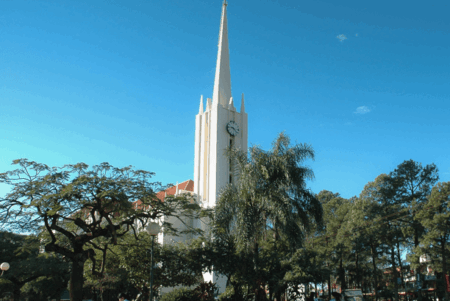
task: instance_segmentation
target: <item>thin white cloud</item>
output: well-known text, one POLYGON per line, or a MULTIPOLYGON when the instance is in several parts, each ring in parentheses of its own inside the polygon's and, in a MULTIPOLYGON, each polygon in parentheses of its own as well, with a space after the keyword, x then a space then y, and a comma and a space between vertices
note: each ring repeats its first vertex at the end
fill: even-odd
POLYGON ((341 35, 336 36, 337 40, 338 38, 340 42, 342 42, 348 38, 343 34, 339 34, 341 35))
POLYGON ((355 114, 366 114, 370 112, 372 110, 369 107, 365 106, 361 106, 359 107, 358 107, 354 113, 355 114))

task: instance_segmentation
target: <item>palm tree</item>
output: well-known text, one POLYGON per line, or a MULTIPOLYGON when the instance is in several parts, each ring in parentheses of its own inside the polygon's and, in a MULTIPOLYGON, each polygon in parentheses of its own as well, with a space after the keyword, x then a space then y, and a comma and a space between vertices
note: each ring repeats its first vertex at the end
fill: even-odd
POLYGON ((297 144, 291 147, 289 137, 282 132, 274 142, 271 150, 265 151, 257 146, 250 147, 248 154, 236 149, 229 149, 228 154, 237 174, 237 180, 224 188, 220 195, 216 210, 215 220, 216 224, 214 236, 218 239, 232 236, 235 240, 238 251, 249 253, 253 259, 253 266, 251 271, 247 271, 249 283, 256 291, 264 281, 258 264, 260 246, 259 242, 270 234, 274 236, 276 253, 276 241, 282 237, 287 239, 292 252, 302 246, 304 235, 314 220, 317 224, 322 222, 322 206, 315 196, 306 186, 306 181, 314 178, 313 170, 301 164, 308 158, 314 159, 314 150, 306 144, 297 144))

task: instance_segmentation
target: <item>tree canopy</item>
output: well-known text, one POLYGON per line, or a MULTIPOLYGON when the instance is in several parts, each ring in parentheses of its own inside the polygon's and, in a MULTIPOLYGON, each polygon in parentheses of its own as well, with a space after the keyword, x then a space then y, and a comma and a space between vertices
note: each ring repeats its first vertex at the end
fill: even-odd
MULTIPOLYGON (((192 202, 186 196, 166 198, 163 203, 156 197, 156 193, 163 188, 159 182, 151 182, 152 172, 134 169, 130 166, 122 168, 116 168, 107 163, 96 165, 91 168, 83 163, 65 165, 61 167, 52 167, 25 159, 20 159, 13 162, 17 169, 0 174, 0 183, 11 185, 11 191, 4 197, 0 199, 0 213, 3 225, 13 231, 26 231, 38 234, 47 252, 55 252, 72 262, 70 284, 71 300, 76 301, 82 300, 83 277, 84 265, 88 258, 92 263, 92 274, 101 276, 105 269, 108 249, 129 232, 137 236, 138 230, 143 227, 151 220, 161 220, 162 217, 197 216, 199 206, 192 202), (95 251, 102 252, 100 259, 95 256, 95 251)), ((177 231, 165 221, 162 228, 172 231, 177 231)))

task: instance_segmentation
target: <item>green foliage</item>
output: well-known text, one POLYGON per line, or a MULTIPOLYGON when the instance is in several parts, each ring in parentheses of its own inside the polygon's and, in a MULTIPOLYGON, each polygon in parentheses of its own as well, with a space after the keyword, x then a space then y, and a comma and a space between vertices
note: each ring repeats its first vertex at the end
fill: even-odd
MULTIPOLYGON (((234 162, 244 171, 239 175, 245 184, 231 185, 224 190, 216 210, 215 240, 212 244, 213 253, 223 250, 226 255, 222 258, 216 253, 215 268, 228 276, 230 286, 223 298, 242 298, 245 285, 251 286, 250 292, 254 293, 261 284, 268 285, 272 300, 277 291, 283 290, 287 282, 339 283, 342 287, 362 287, 364 291, 390 283, 390 289, 380 293, 394 297, 401 284, 390 280, 406 276, 397 272, 397 268, 403 271, 411 268, 403 266, 402 254, 406 250, 411 250, 416 243, 420 241, 420 248, 416 248, 409 259, 417 261, 422 254, 428 254, 432 260, 431 265, 435 271, 449 271, 448 265, 442 266, 450 258, 449 237, 445 233, 450 227, 447 187, 445 183, 438 184, 431 190, 438 177, 436 165, 432 164, 425 166, 411 160, 403 162, 391 173, 381 175, 365 186, 359 197, 344 199, 337 193, 322 191, 316 196, 323 208, 323 224, 315 222, 306 225, 295 238, 290 238, 293 232, 285 231, 290 217, 277 214, 273 208, 286 208, 278 199, 282 185, 277 180, 284 181, 278 165, 284 159, 272 158, 275 152, 265 152, 255 148, 248 159, 244 155, 230 151, 234 162), (387 269, 394 271, 388 276, 383 272, 387 269), (233 270, 233 261, 240 268, 233 270)), ((314 220, 314 212, 304 215, 314 220)), ((299 218, 298 225, 303 224, 299 218)))
POLYGON ((242 301, 253 300, 254 294, 247 295, 248 289, 249 288, 245 285, 239 288, 243 291, 241 292, 237 292, 235 291, 236 287, 228 286, 224 292, 218 296, 218 300, 221 301, 242 301))
MULTIPOLYGON (((119 282, 127 282, 137 290, 146 293, 149 289, 149 279, 151 263, 151 237, 145 232, 141 232, 135 236, 131 234, 127 234, 121 239, 117 245, 111 245, 108 255, 108 260, 109 264, 106 272, 115 277, 103 278, 100 279, 94 276, 88 277, 88 282, 93 288, 102 289, 117 286, 119 282)), ((193 240, 190 244, 167 244, 162 246, 155 242, 154 247, 154 283, 154 290, 161 286, 167 287, 178 286, 178 285, 191 286, 201 282, 203 265, 201 252, 202 252, 201 242, 197 240, 193 240)))
MULTIPOLYGON (((398 205, 408 209, 409 214, 413 215, 414 211, 420 210, 430 194, 432 187, 439 179, 438 170, 435 164, 430 164, 423 167, 421 163, 416 162, 412 160, 408 160, 398 165, 398 166, 389 176, 389 182, 391 191, 387 192, 392 196, 392 200, 398 205)), ((425 230, 421 223, 407 216, 406 218, 400 220, 403 224, 402 230, 406 237, 407 237, 411 240, 414 247, 418 247, 421 236, 425 230)))
POLYGON ((34 296, 37 301, 40 295, 51 296, 58 296, 67 286, 68 278, 67 276, 69 265, 58 256, 46 253, 40 253, 40 241, 35 236, 29 235, 20 235, 7 232, 0 232, 0 256, 1 260, 10 263, 10 269, 2 276, 0 284, 0 290, 2 293, 11 292, 17 301, 20 295, 27 296, 34 296))
POLYGON ((423 237, 419 246, 415 248, 414 254, 409 258, 417 267, 420 255, 426 254, 431 260, 430 265, 433 270, 447 274, 450 266, 447 262, 450 258, 450 182, 439 183, 433 187, 431 194, 428 198, 428 200, 416 215, 415 220, 421 223, 425 230, 423 237))
MULTIPOLYGON (((148 296, 149 286, 151 238, 145 233, 136 231, 150 219, 172 216, 184 222, 186 217, 209 217, 213 227, 211 235, 199 236, 186 244, 154 245, 154 288, 181 285, 191 287, 201 282, 203 272, 213 270, 228 277, 228 286, 220 300, 242 301, 251 298, 261 300, 266 298, 264 288, 269 287, 269 300, 279 299, 289 283, 340 283, 342 288, 372 285, 379 288, 390 282, 388 289, 380 292, 379 297, 395 298, 399 285, 389 279, 403 276, 397 269, 405 270, 401 256, 405 249, 413 251, 408 258, 414 268, 419 267, 419 256, 426 254, 432 259, 428 264, 434 271, 448 273, 450 253, 450 182, 434 185, 438 177, 435 164, 424 166, 411 160, 405 161, 389 174, 382 174, 366 185, 358 198, 344 199, 337 193, 322 191, 316 196, 306 188, 306 181, 313 178, 312 170, 302 165, 305 159, 314 157, 312 149, 306 145, 290 145, 289 138, 281 134, 268 152, 256 147, 250 149, 249 156, 234 149, 228 151, 232 163, 239 171, 238 180, 222 191, 212 219, 208 210, 202 210, 186 196, 166 198, 164 203, 157 200, 155 194, 162 186, 148 182, 151 173, 125 168, 119 169, 103 164, 89 169, 85 163, 54 168, 25 160, 15 161, 21 168, 0 175, 0 182, 12 185, 11 193, 0 199, 0 214, 11 228, 35 231, 37 236, 29 237, 0 233, 0 239, 7 239, 0 251, 3 261, 11 262, 11 268, 0 280, 0 291, 6 292, 18 287, 24 297, 41 300, 65 287, 67 283, 67 265, 61 259, 79 263, 92 272, 82 274, 87 279, 85 288, 102 294, 104 299, 111 299, 118 290, 148 296), (48 250, 61 255, 37 253, 37 248, 42 242, 48 250), (34 271, 26 275, 34 278, 23 278, 18 271, 34 271), (387 276, 383 273, 386 269, 393 271, 387 276), (44 261, 47 268, 40 267, 44 261)), ((201 283, 196 289, 176 289, 159 300, 212 300, 216 287, 201 283)), ((175 235, 189 233, 202 234, 193 228, 180 231, 165 223, 165 234, 175 235)), ((444 295, 443 280, 438 279, 437 291, 444 295)))
MULTIPOLYGON (((329 191, 321 191, 317 196, 322 204, 324 212, 325 227, 322 233, 319 233, 319 237, 313 237, 312 241, 317 248, 313 248, 313 252, 317 252, 316 260, 323 258, 326 268, 322 268, 321 276, 329 278, 332 269, 334 272, 335 276, 343 289, 347 287, 346 278, 344 272, 349 269, 352 252, 351 236, 352 232, 351 228, 352 222, 354 218, 353 205, 354 200, 350 200, 343 198, 337 193, 333 193, 329 191)), ((311 254, 311 249, 308 253, 311 254)))
MULTIPOLYGON (((154 173, 140 170, 135 170, 131 167, 117 168, 105 163, 90 167, 83 163, 53 167, 23 159, 13 161, 18 169, 0 174, 0 183, 11 185, 11 192, 0 200, 0 215, 9 228, 18 231, 28 231, 39 234, 46 251, 59 254, 72 262, 70 288, 72 299, 76 301, 82 300, 84 267, 87 260, 91 261, 91 271, 94 276, 102 279, 107 263, 107 254, 111 245, 115 245, 128 233, 137 234, 138 227, 144 227, 150 219, 155 219, 184 216, 182 218, 197 217, 201 214, 199 206, 189 200, 189 196, 169 197, 163 203, 156 197, 156 193, 163 188, 158 182, 149 182, 154 173)), ((176 234, 171 224, 166 222, 162 225, 168 233, 176 234)))
POLYGON ((191 289, 184 287, 172 290, 172 291, 163 295, 160 299, 160 301, 213 301, 217 289, 215 285, 211 283, 200 283, 195 289, 191 289))
POLYGON ((281 133, 274 142, 271 150, 265 151, 256 146, 249 148, 249 155, 236 149, 230 149, 228 153, 231 161, 239 172, 236 183, 228 185, 221 193, 215 209, 214 237, 213 250, 227 256, 216 256, 214 263, 215 270, 228 276, 236 294, 242 295, 239 286, 248 285, 254 293, 258 294, 264 284, 269 284, 272 293, 281 292, 286 284, 282 280, 287 268, 283 262, 284 256, 288 257, 298 248, 302 247, 306 232, 322 222, 322 207, 313 194, 306 186, 306 181, 312 179, 314 175, 311 169, 302 165, 306 159, 314 159, 314 153, 311 147, 303 144, 291 145, 289 137, 281 133), (269 244, 270 237, 274 238, 269 244))
POLYGON ((278 232, 285 234, 292 238, 290 242, 293 248, 300 246, 304 231, 309 229, 312 220, 319 223, 322 221, 322 207, 313 194, 306 188, 306 181, 314 178, 314 174, 310 168, 300 165, 308 158, 314 159, 314 152, 310 146, 301 144, 291 146, 289 137, 281 133, 273 143, 271 151, 265 151, 256 146, 249 148, 249 159, 246 154, 236 149, 229 150, 229 155, 232 161, 238 166, 239 173, 237 185, 229 185, 221 194, 219 202, 216 208, 216 219, 219 225, 234 225, 232 229, 237 235, 238 248, 247 249, 248 242, 260 239, 268 225, 276 225, 278 232))
POLYGON ((49 295, 53 299, 58 299, 61 295, 66 289, 69 278, 67 270, 63 270, 58 273, 51 275, 38 278, 28 283, 23 286, 21 292, 21 296, 29 299, 35 301, 48 301, 49 295))
POLYGON ((189 301, 193 299, 194 298, 193 294, 193 290, 185 287, 181 287, 183 288, 177 288, 168 293, 164 294, 160 299, 160 301, 189 301))

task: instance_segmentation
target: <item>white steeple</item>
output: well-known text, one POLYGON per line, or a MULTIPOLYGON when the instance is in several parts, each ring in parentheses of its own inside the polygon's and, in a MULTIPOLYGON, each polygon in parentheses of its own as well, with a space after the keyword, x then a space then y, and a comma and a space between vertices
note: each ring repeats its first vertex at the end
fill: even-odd
MULTIPOLYGON (((231 88, 227 20, 227 4, 224 0, 222 7, 222 13, 219 34, 218 52, 213 93, 213 98, 206 98, 206 107, 204 111, 202 98, 199 111, 196 116, 194 169, 194 193, 200 205, 206 208, 213 208, 218 203, 220 191, 227 185, 238 181, 238 175, 225 150, 231 146, 247 152, 248 128, 248 119, 244 103, 244 98, 242 94, 241 111, 237 112, 231 92, 231 88)), ((213 271, 203 274, 205 283, 211 281, 219 286, 219 292, 224 292, 226 285, 226 278, 213 271)), ((207 232, 210 230, 208 224, 198 221, 198 225, 207 232)))
POLYGON ((227 9, 226 11, 227 4, 226 0, 224 0, 222 8, 222 13, 220 29, 219 35, 218 50, 214 87, 213 94, 213 105, 216 106, 220 104, 224 107, 228 107, 228 103, 231 96, 231 79, 230 75, 229 52, 228 38, 227 23, 227 9))
POLYGON ((199 114, 202 114, 203 112, 204 107, 203 104, 203 95, 201 95, 200 101, 199 114))

